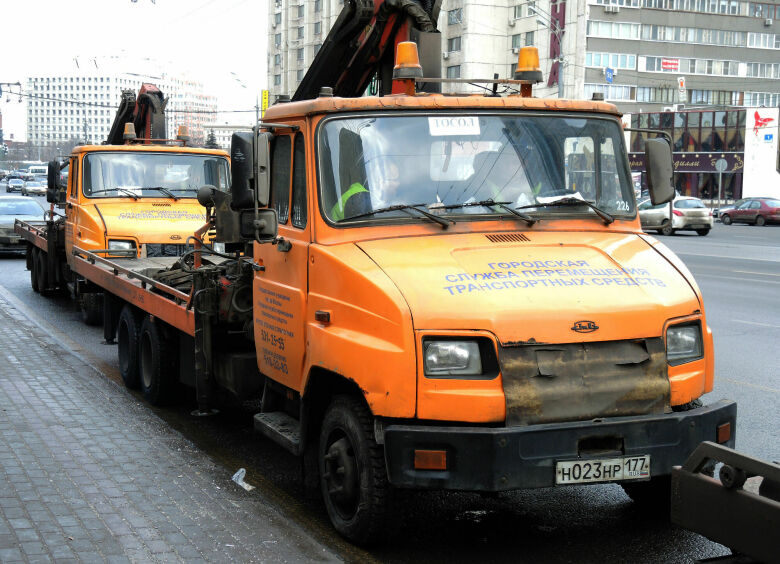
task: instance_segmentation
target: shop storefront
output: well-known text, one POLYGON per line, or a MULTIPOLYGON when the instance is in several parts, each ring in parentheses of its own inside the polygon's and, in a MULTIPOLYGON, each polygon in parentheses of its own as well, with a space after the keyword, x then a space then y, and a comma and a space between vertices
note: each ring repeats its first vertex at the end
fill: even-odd
MULTIPOLYGON (((780 174, 776 165, 778 108, 742 108, 730 110, 685 110, 674 112, 628 114, 623 117, 626 127, 661 130, 669 134, 673 142, 674 184, 680 194, 710 200, 732 200, 755 195, 780 196, 780 174), (723 182, 719 194, 719 179, 723 182)), ((644 145, 647 138, 656 135, 640 132, 627 132, 626 136, 632 173, 641 173, 641 189, 647 188, 644 170, 644 145)))

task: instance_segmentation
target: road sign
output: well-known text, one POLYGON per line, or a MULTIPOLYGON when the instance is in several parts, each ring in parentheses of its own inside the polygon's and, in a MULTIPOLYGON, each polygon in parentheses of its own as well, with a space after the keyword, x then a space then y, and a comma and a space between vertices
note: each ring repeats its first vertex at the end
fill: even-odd
POLYGON ((678 86, 679 102, 687 102, 687 93, 686 82, 685 77, 678 77, 677 82, 678 82, 678 86))
POLYGON ((614 73, 614 69, 607 67, 605 69, 605 78, 607 83, 611 84, 613 83, 614 73))

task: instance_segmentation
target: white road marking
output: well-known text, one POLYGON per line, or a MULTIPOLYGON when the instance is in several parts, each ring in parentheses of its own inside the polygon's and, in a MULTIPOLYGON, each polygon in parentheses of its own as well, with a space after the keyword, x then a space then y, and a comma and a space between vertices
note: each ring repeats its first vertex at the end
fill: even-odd
POLYGON ((722 381, 733 383, 750 387, 759 389, 765 391, 776 393, 780 393, 780 390, 768 387, 750 383, 743 380, 737 380, 724 377, 720 376, 716 376, 717 380, 722 381))
POLYGON ((733 321, 739 323, 751 325, 752 325, 775 328, 780 328, 780 325, 769 324, 765 323, 755 322, 743 320, 734 319, 733 321))
POLYGON ((750 274, 766 276, 773 276, 780 277, 780 274, 766 273, 759 272, 745 271, 736 270, 735 272, 745 274, 750 274))
POLYGON ((780 262, 780 257, 776 258, 759 258, 739 256, 731 256, 708 254, 699 253, 695 253, 675 252, 679 256, 688 256, 700 258, 701 257, 714 258, 736 260, 761 261, 764 262, 780 262))
POLYGON ((727 276, 722 276, 711 274, 701 273, 697 275, 696 274, 696 278, 716 278, 730 280, 739 280, 758 283, 780 285, 780 281, 776 281, 759 279, 741 277, 727 276))

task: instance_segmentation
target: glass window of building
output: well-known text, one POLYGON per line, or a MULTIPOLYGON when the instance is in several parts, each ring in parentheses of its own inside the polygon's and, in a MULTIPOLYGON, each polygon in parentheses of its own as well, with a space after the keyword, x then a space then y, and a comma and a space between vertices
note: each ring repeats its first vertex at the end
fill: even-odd
POLYGON ((448 25, 458 24, 462 22, 462 8, 456 8, 447 12, 447 19, 448 25))
POLYGON ((451 65, 453 66, 448 66, 446 70, 446 77, 449 78, 460 78, 461 74, 461 69, 460 65, 451 65))
POLYGON ((452 37, 447 40, 447 51, 452 52, 461 51, 461 37, 459 36, 457 37, 452 37))

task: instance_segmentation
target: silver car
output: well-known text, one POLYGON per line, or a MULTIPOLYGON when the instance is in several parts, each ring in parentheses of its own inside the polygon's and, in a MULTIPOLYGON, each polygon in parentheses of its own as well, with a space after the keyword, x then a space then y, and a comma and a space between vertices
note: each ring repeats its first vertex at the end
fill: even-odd
POLYGON ((34 220, 41 221, 44 217, 44 209, 38 201, 33 199, 16 196, 6 196, 0 196, 0 252, 17 251, 25 251, 27 247, 25 241, 18 235, 14 231, 14 225, 15 219, 19 219, 27 221, 34 220))
POLYGON ((671 208, 668 203, 653 206, 649 199, 639 203, 638 208, 643 230, 654 230, 663 235, 673 235, 676 231, 689 230, 695 231, 702 236, 706 236, 712 228, 713 222, 712 212, 699 198, 679 196, 673 200, 671 208))
POLYGON ((22 189, 22 195, 28 196, 29 195, 46 195, 46 188, 44 184, 40 182, 36 181, 26 181, 22 189))

